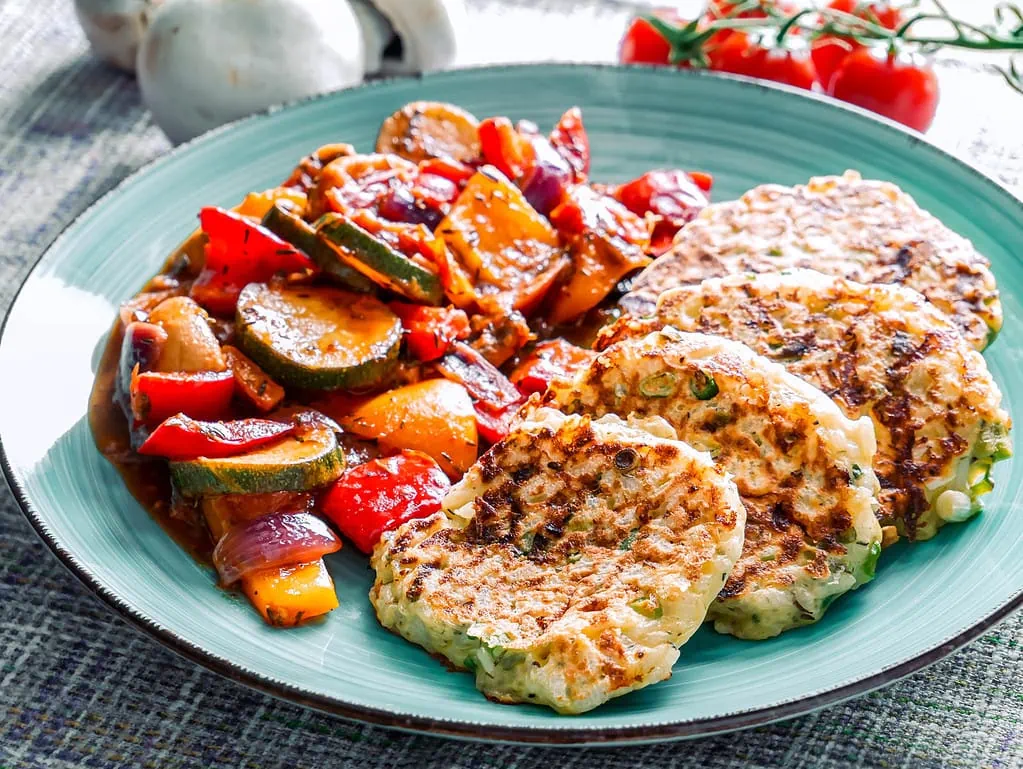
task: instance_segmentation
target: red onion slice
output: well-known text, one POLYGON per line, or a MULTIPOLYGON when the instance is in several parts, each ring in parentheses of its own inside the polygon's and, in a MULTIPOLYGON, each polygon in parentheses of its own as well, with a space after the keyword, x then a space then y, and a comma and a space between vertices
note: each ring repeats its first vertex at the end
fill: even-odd
POLYGON ((230 585, 252 572, 261 569, 308 562, 341 549, 341 541, 325 522, 311 513, 276 513, 259 518, 244 526, 233 529, 221 538, 213 551, 213 562, 224 585, 230 585))

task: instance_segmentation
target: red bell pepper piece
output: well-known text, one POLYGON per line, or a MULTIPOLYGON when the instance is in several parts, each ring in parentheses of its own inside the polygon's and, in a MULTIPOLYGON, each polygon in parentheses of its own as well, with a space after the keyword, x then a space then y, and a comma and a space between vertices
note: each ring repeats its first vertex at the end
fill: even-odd
POLYGON ((393 302, 388 305, 401 320, 409 353, 420 361, 427 362, 435 360, 445 355, 455 341, 467 338, 470 333, 470 324, 467 314, 462 310, 450 306, 442 307, 431 307, 397 302, 393 302))
POLYGON ((478 130, 482 156, 485 162, 495 166, 512 181, 520 180, 532 166, 534 161, 534 154, 531 142, 519 133, 509 119, 505 117, 487 118, 481 122, 478 130))
POLYGON ((551 133, 550 138, 551 143, 554 147, 570 165, 573 171, 574 179, 577 183, 584 183, 587 179, 590 168, 591 155, 589 141, 582 120, 581 110, 576 106, 565 112, 551 133))
POLYGON ((295 431, 295 423, 260 419, 246 419, 230 421, 198 421, 180 413, 165 420, 155 429, 138 449, 140 454, 164 457, 171 460, 185 460, 200 457, 217 458, 233 456, 251 451, 295 431))
POLYGON ((421 175, 433 175, 446 178, 460 187, 475 173, 475 169, 468 165, 452 159, 440 158, 431 158, 420 162, 419 167, 421 175))
POLYGON ((233 314, 238 296, 246 284, 254 282, 265 282, 275 275, 298 272, 313 268, 313 264, 305 254, 267 229, 237 213, 216 207, 207 207, 200 211, 201 228, 209 240, 205 250, 206 258, 205 268, 193 284, 190 295, 210 312, 221 315, 233 314))
POLYGON ((578 347, 559 338, 540 343, 529 357, 522 361, 510 375, 510 381, 515 384, 522 394, 527 397, 533 393, 544 393, 555 378, 567 378, 583 366, 588 364, 597 355, 593 351, 578 347))
POLYGON ((439 511, 451 484, 446 474, 432 458, 418 451, 405 450, 397 455, 375 459, 347 470, 323 496, 322 511, 357 548, 365 553, 370 553, 384 532, 392 530, 408 520, 427 517, 439 511))
POLYGON ((620 238, 629 244, 646 249, 649 243, 649 235, 646 221, 609 195, 602 194, 586 185, 576 185, 568 193, 561 204, 551 212, 550 219, 552 223, 559 232, 569 237, 581 234, 587 230, 592 230, 611 238, 620 238))
POLYGON ((479 406, 489 413, 497 415, 510 407, 519 405, 525 399, 504 374, 473 348, 462 342, 456 342, 451 346, 451 350, 435 364, 444 377, 463 385, 479 406))
POLYGON ((693 175, 680 170, 657 170, 649 172, 634 180, 621 185, 614 190, 614 197, 632 212, 641 217, 652 214, 656 217, 651 237, 651 252, 659 254, 669 247, 676 233, 710 203, 708 193, 713 181, 709 174, 699 174, 699 180, 693 175))
POLYGON ((231 371, 188 373, 140 372, 137 365, 131 376, 130 395, 131 408, 135 423, 153 426, 178 413, 183 413, 196 419, 217 419, 227 414, 235 389, 234 377, 231 371))
POLYGON ((260 411, 266 413, 276 408, 286 396, 284 388, 271 379, 258 365, 236 348, 231 346, 225 346, 222 348, 239 393, 260 411))
POLYGON ((515 404, 495 413, 490 412, 477 401, 473 406, 476 413, 477 432, 479 436, 490 444, 494 444, 505 438, 509 431, 512 419, 517 412, 520 404, 515 404))

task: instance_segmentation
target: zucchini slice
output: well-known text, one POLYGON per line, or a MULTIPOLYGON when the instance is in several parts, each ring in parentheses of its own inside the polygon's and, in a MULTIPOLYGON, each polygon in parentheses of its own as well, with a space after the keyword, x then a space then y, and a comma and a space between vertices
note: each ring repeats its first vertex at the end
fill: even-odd
POLYGON ((262 220, 262 225, 309 256, 316 265, 346 288, 365 293, 373 292, 376 288, 374 282, 340 260, 333 249, 317 237, 314 228, 299 217, 286 211, 275 203, 267 212, 262 220))
POLYGON ((326 287, 280 286, 252 283, 244 288, 237 303, 236 326, 240 345, 244 352, 272 377, 287 386, 314 390, 353 389, 373 385, 386 377, 396 364, 402 335, 400 319, 383 303, 369 296, 326 287))
POLYGON ((320 217, 314 225, 319 238, 336 253, 338 258, 378 284, 419 303, 439 305, 445 296, 438 275, 416 263, 357 225, 334 213, 327 213, 320 217))
POLYGON ((179 492, 187 497, 222 494, 251 494, 284 491, 304 491, 324 485, 338 479, 345 469, 345 457, 333 427, 322 423, 306 423, 294 434, 252 452, 232 457, 214 459, 202 457, 193 460, 169 462, 171 476, 179 492))

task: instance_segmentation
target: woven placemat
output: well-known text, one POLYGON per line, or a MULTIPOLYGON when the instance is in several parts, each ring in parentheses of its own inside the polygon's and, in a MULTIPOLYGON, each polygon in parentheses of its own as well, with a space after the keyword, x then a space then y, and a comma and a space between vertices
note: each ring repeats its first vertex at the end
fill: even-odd
MULTIPOLYGON (((118 620, 68 575, 29 528, 8 490, 0 485, 0 769, 107 767, 249 767, 259 769, 306 767, 451 767, 478 768, 621 767, 1023 767, 1023 616, 1017 615, 967 649, 883 691, 799 719, 733 735, 672 745, 579 751, 477 745, 412 736, 350 724, 254 693, 182 660, 118 620)), ((0 8, 0 311, 5 311, 23 275, 60 230, 97 197, 168 146, 142 109, 134 81, 90 59, 67 0, 3 0, 0 8)), ((941 66, 946 99, 932 136, 1015 186, 1023 179, 1023 99, 1013 100, 994 76, 980 73, 975 63, 951 62, 941 66)), ((584 11, 569 0, 526 3, 529 14, 550 16, 549 34, 578 27, 584 11)), ((593 13, 607 38, 606 23, 621 29, 622 5, 610 4, 593 13)), ((569 46, 560 57, 606 58, 607 52, 591 57, 569 46)), ((517 13, 492 0, 482 10, 517 13)), ((475 23, 485 30, 486 21, 477 2, 475 23)), ((813 676, 813 670, 792 669, 791 676, 813 676)))

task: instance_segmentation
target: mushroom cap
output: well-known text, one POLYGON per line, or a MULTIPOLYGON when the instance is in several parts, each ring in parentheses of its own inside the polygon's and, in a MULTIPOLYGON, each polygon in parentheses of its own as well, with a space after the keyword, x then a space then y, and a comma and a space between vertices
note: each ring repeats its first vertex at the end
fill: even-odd
POLYGON ((445 68, 456 60, 458 48, 458 38, 465 26, 465 6, 463 0, 372 0, 372 4, 390 23, 402 41, 403 57, 397 73, 421 73, 445 68))
POLYGON ((350 5, 343 0, 167 0, 151 21, 138 52, 137 73, 143 98, 157 122, 173 143, 181 142, 221 124, 277 104, 360 83, 364 73, 362 32, 350 5))

